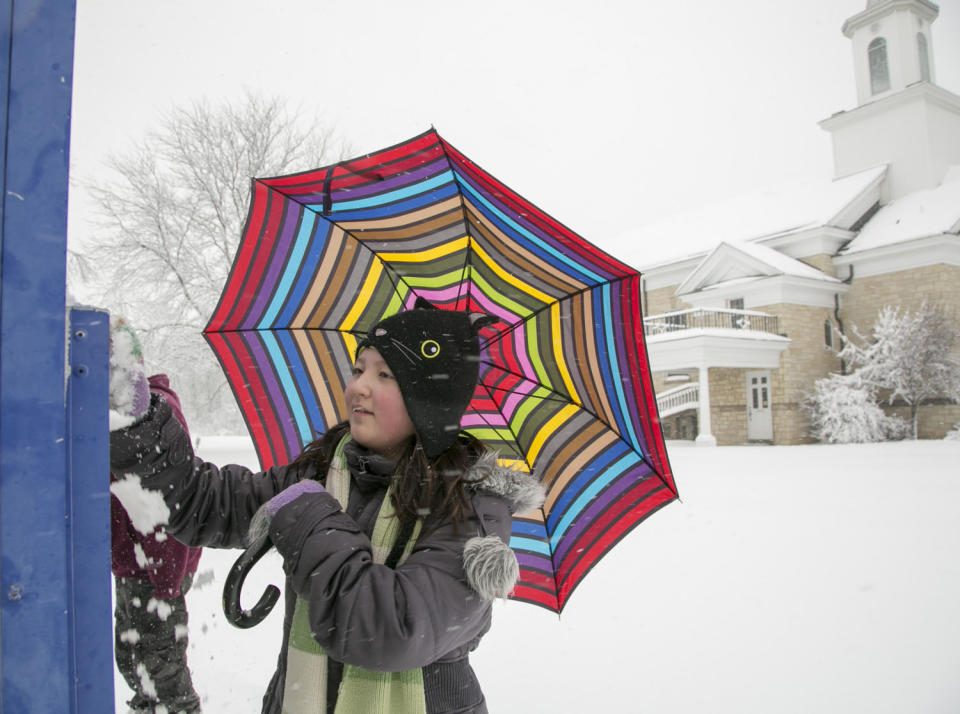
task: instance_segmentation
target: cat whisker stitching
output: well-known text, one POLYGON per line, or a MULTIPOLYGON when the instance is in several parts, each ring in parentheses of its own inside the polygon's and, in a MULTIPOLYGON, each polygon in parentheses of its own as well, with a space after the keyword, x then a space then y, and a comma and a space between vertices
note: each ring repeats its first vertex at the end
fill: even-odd
POLYGON ((410 363, 414 364, 419 361, 415 351, 399 341, 395 339, 391 338, 391 342, 410 363))

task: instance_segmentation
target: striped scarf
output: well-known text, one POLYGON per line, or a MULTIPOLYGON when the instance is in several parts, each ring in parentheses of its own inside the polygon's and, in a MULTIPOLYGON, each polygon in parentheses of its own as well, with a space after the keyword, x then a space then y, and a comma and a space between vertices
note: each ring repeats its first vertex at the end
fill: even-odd
MULTIPOLYGON (((396 673, 375 671, 345 664, 334 714, 426 714, 422 672, 420 668, 396 673)), ((310 632, 307 601, 298 595, 289 636, 282 714, 327 714, 327 656, 310 632)), ((401 523, 395 518, 391 500, 392 484, 388 489, 379 510, 371 540, 374 563, 381 564, 385 562, 398 538, 401 523)), ((327 475, 326 489, 345 509, 349 497, 351 477, 346 462, 344 447, 350 439, 348 434, 338 444, 327 475)), ((418 520, 398 562, 402 563, 408 557, 419 534, 422 523, 418 520)))

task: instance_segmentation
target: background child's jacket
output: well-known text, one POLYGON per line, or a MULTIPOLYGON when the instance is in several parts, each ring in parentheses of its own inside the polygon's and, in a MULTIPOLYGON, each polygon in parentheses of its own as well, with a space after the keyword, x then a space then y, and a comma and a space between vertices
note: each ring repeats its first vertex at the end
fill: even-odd
MULTIPOLYGON (((196 571, 202 550, 197 547, 188 547, 167 534, 163 526, 158 526, 152 534, 144 535, 134 527, 129 516, 117 497, 111 494, 112 573, 118 577, 132 577, 150 581, 154 586, 156 598, 166 599, 180 595, 180 583, 186 575, 191 575, 196 571)), ((150 391, 162 395, 172 409, 174 416, 187 431, 187 426, 182 413, 178 396, 170 387, 168 377, 162 374, 149 377, 150 391)), ((111 481, 117 480, 117 475, 111 473, 111 481)))

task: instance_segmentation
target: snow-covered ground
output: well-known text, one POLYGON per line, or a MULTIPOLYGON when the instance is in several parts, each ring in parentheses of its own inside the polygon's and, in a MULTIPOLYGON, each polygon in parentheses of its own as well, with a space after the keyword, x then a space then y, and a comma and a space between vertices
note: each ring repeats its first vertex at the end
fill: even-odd
MULTIPOLYGON (((496 604, 493 629, 472 658, 493 714, 548 712, 651 712, 657 714, 957 714, 960 705, 960 441, 925 441, 860 445, 694 448, 671 443, 670 456, 682 497, 633 531, 587 576, 561 616, 513 601, 496 604)), ((239 552, 206 550, 201 560, 198 585, 190 592, 190 664, 207 713, 256 712, 278 655, 282 614, 280 606, 259 627, 241 632, 225 622, 220 605, 223 577, 239 552)), ((256 463, 248 444, 230 439, 200 439, 200 453, 213 462, 256 463)), ((282 583, 279 559, 272 555, 260 562, 244 589, 253 602, 267 582, 282 583)), ((130 692, 117 676, 117 712, 130 692)))

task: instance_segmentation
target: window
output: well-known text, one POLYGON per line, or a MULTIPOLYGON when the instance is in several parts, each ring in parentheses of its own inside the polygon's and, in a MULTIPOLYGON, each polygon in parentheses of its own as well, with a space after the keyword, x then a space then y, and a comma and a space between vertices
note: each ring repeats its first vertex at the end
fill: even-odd
POLYGON ((868 49, 869 68, 871 83, 871 93, 876 94, 888 90, 890 86, 889 70, 887 57, 886 42, 884 38, 876 38, 869 44, 868 49))
POLYGON ((931 82, 929 57, 927 40, 923 33, 917 33, 917 41, 921 81, 931 82))
POLYGON ((830 320, 826 320, 824 324, 824 336, 825 344, 826 348, 831 349, 833 348, 833 329, 832 324, 830 320))
MULTIPOLYGON (((744 329, 749 326, 749 320, 745 315, 735 314, 730 314, 729 317, 730 323, 730 327, 734 329, 744 329)), ((731 310, 738 310, 742 311, 744 308, 744 298, 740 297, 741 298, 732 298, 727 300, 727 308, 731 310)))

